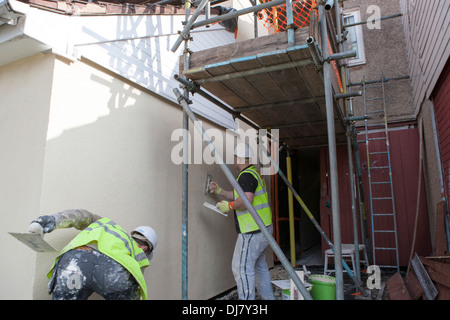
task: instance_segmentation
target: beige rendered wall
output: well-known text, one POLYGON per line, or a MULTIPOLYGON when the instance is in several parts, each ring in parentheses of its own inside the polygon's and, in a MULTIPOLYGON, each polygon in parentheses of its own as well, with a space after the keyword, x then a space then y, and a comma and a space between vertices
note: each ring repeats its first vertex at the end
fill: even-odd
MULTIPOLYGON (((158 97, 86 61, 71 63, 55 58, 55 63, 42 189, 40 213, 47 214, 70 208, 83 208, 112 219, 128 231, 139 225, 151 225, 158 232, 158 246, 150 267, 145 272, 150 299, 181 299, 181 242, 182 166, 173 164, 171 160, 172 148, 180 141, 171 141, 172 132, 182 127, 182 112, 179 106, 158 97)), ((189 299, 207 299, 235 286, 231 270, 231 260, 236 236, 233 217, 226 218, 203 207, 204 200, 214 204, 219 199, 203 193, 207 172, 224 187, 231 188, 217 165, 193 164, 189 166, 189 299)), ((54 259, 56 254, 37 254, 35 281, 33 299, 49 299, 46 274, 54 259)), ((57 230, 46 236, 47 240, 59 250, 78 233, 75 229, 57 230)), ((207 129, 220 129, 203 120, 207 129)), ((192 136, 194 129, 192 123, 190 129, 192 136)))
POLYGON ((52 55, 39 54, 0 67, 0 86, 1 90, 0 109, 0 220, 0 253, 2 261, 0 265, 0 299, 33 299, 32 291, 34 279, 34 268, 36 264, 36 254, 30 249, 12 237, 6 232, 27 232, 29 221, 39 214, 40 199, 46 142, 46 136, 54 59, 52 55))
MULTIPOLYGON (((367 64, 349 67, 350 79, 352 83, 360 83, 364 76, 367 82, 381 79, 382 77, 391 78, 410 75, 407 58, 405 37, 401 18, 394 18, 386 20, 380 22, 380 29, 371 29, 366 25, 362 25, 362 30, 367 64)), ((386 89, 388 121, 393 122, 415 120, 411 81, 407 79, 405 80, 390 81, 386 89)), ((373 0, 349 0, 344 2, 344 11, 360 10, 361 21, 366 21, 371 18, 374 13, 369 7, 375 5, 381 9, 381 17, 389 16, 401 13, 399 1, 373 0)), ((353 104, 355 115, 359 116, 363 115, 363 99, 359 97, 353 99, 353 104)), ((367 93, 368 98, 381 96, 381 89, 368 89, 367 93)), ((357 91, 362 90, 362 86, 354 86, 351 91, 357 91)), ((357 125, 364 125, 364 122, 358 122, 357 125)))

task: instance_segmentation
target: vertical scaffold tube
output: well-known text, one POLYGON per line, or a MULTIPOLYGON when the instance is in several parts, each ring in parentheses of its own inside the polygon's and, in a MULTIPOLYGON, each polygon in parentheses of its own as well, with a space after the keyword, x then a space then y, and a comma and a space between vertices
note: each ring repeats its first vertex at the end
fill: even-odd
MULTIPOLYGON (((355 274, 358 280, 361 281, 360 266, 359 243, 358 229, 357 224, 356 201, 356 189, 355 185, 353 164, 352 147, 353 140, 351 135, 353 134, 353 124, 349 121, 347 124, 347 148, 349 167, 350 190, 352 210, 352 216, 354 239, 354 247, 356 266, 355 274)), ((337 38, 339 45, 339 52, 343 51, 341 15, 342 8, 339 4, 339 0, 335 0, 334 2, 336 22, 337 38)), ((342 63, 341 68, 342 87, 343 93, 347 93, 347 87, 346 66, 342 63)), ((350 109, 348 101, 344 99, 346 117, 351 117, 353 115, 350 109)))
POLYGON ((319 16, 322 45, 322 52, 324 60, 323 72, 326 106, 328 141, 330 174, 331 188, 332 213, 333 229, 333 237, 335 249, 334 256, 336 284, 336 300, 344 300, 343 285, 342 251, 341 240, 340 213, 339 203, 338 182, 337 159, 334 112, 334 101, 331 80, 331 74, 332 70, 330 61, 327 61, 329 54, 329 50, 327 26, 327 22, 325 12, 324 4, 322 1, 319 6, 319 16))
MULTIPOLYGON (((189 117, 183 112, 183 162, 182 185, 182 300, 188 300, 188 179, 189 147, 188 143, 189 141, 188 137, 189 129, 189 117)), ((190 56, 189 52, 189 34, 185 41, 184 60, 184 65, 185 69, 189 69, 189 60, 190 56)), ((191 4, 190 0, 185 2, 185 20, 188 21, 190 13, 191 4)), ((185 89, 183 93, 188 100, 189 95, 189 91, 185 89)))
POLYGON ((184 131, 183 142, 183 162, 182 189, 182 300, 188 300, 188 162, 189 152, 188 154, 189 147, 187 143, 189 139, 186 134, 188 133, 189 127, 189 118, 185 115, 183 115, 183 127, 184 131))
POLYGON ((295 41, 294 38, 294 30, 293 11, 293 7, 292 0, 286 0, 286 10, 287 20, 287 24, 286 29, 287 27, 288 41, 288 46, 290 47, 294 46, 295 41))

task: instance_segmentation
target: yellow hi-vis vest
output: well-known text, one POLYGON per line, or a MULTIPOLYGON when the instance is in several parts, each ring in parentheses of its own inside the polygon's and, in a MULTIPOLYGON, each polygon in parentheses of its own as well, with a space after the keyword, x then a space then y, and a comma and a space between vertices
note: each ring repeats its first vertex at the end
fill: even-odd
MULTIPOLYGON (((272 213, 270 208, 268 196, 265 182, 260 176, 258 172, 254 166, 250 166, 242 171, 239 175, 237 181, 243 173, 249 173, 253 175, 256 179, 258 181, 258 185, 254 193, 254 196, 252 204, 259 216, 267 227, 272 224, 272 213)), ((255 221, 247 209, 246 208, 243 210, 236 210, 236 214, 238 223, 241 233, 246 233, 254 231, 259 230, 259 228, 255 221)), ((234 190, 234 195, 235 201, 239 196, 236 190, 234 190)))
POLYGON ((137 243, 118 225, 108 218, 103 218, 94 222, 76 236, 69 244, 64 247, 56 259, 50 271, 48 272, 47 277, 50 278, 53 272, 54 267, 61 256, 65 253, 77 247, 94 243, 97 245, 99 251, 119 263, 131 273, 138 283, 140 287, 140 293, 143 300, 147 300, 147 289, 145 280, 141 268, 149 266, 149 261, 146 255, 142 249, 138 247, 137 243))

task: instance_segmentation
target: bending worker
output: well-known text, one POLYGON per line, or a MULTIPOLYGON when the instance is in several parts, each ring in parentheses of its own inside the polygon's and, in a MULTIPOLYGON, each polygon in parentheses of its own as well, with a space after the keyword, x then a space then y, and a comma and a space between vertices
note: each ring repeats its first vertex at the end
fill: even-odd
POLYGON ((157 244, 157 235, 151 227, 141 226, 133 230, 130 236, 118 225, 108 218, 103 218, 82 209, 64 210, 55 214, 41 216, 29 223, 29 231, 42 234, 51 232, 56 229, 73 227, 82 231, 67 245, 60 252, 47 276, 50 280, 49 285, 49 292, 54 300, 85 300, 94 292, 109 300, 122 300, 147 299, 147 288, 143 274, 143 270, 148 266, 157 244))
MULTIPOLYGON (((254 300, 255 296, 255 285, 263 300, 273 300, 274 296, 268 267, 265 258, 265 250, 269 244, 251 215, 248 211, 242 199, 240 199, 236 190, 230 191, 224 190, 215 182, 211 182, 209 192, 224 196, 229 201, 221 201, 215 205, 221 212, 226 213, 235 209, 235 219, 238 236, 235 247, 232 262, 232 270, 237 286, 239 299, 244 300, 254 300)), ((252 150, 248 144, 238 144, 235 150, 235 166, 240 172, 238 176, 237 181, 254 207, 270 233, 272 233, 272 213, 270 207, 265 183, 257 170, 249 161, 253 156, 252 150)))

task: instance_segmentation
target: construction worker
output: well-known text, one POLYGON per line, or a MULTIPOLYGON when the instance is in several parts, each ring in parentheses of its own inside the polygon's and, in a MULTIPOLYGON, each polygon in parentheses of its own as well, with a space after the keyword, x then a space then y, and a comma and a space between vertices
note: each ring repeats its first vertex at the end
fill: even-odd
POLYGON ((67 245, 60 252, 47 276, 50 280, 48 288, 53 300, 86 300, 94 291, 108 300, 133 300, 141 298, 147 301, 147 289, 143 273, 153 256, 157 243, 157 235, 151 227, 141 226, 133 230, 130 236, 118 225, 110 219, 101 217, 82 209, 70 209, 50 215, 44 215, 30 222, 29 227, 30 232, 42 234, 51 232, 56 229, 73 227, 82 231, 67 245))
MULTIPOLYGON (((273 300, 274 296, 268 267, 265 258, 265 251, 269 244, 251 215, 248 211, 243 201, 238 195, 237 190, 230 191, 222 189, 214 180, 210 185, 209 192, 224 196, 229 201, 220 201, 215 205, 223 214, 235 209, 235 220, 238 236, 235 247, 232 262, 232 270, 237 286, 239 299, 244 300, 254 300, 255 296, 255 285, 263 300, 273 300)), ((254 207, 270 233, 272 233, 272 215, 268 200, 268 196, 265 183, 255 167, 250 163, 253 153, 249 145, 244 143, 237 144, 234 155, 235 165, 240 172, 238 176, 237 181, 254 207)))

